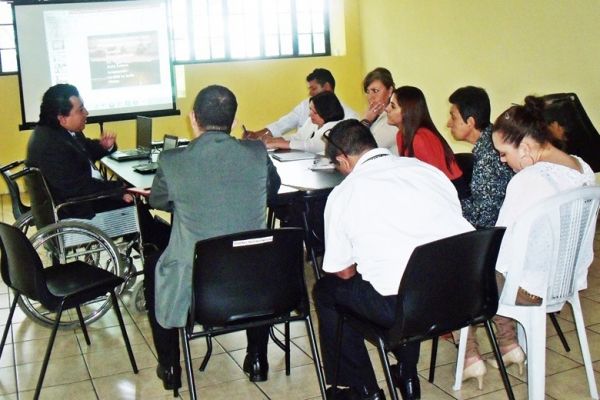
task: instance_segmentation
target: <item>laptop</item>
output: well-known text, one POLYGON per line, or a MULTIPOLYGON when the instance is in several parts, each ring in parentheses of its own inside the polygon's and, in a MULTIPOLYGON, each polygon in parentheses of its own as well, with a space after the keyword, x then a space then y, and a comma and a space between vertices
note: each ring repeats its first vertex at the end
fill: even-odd
POLYGON ((149 158, 152 145, 152 119, 144 116, 136 116, 136 149, 124 150, 118 150, 110 154, 110 158, 111 158, 117 161, 125 161, 145 159, 149 158))
MULTIPOLYGON (((146 163, 142 163, 134 166, 133 170, 141 174, 148 174, 155 173, 158 167, 158 162, 148 162, 146 163)), ((177 136, 165 134, 164 138, 161 151, 173 149, 177 147, 179 140, 177 136)))
POLYGON ((280 162, 293 161, 302 160, 313 159, 317 156, 312 153, 295 150, 278 150, 270 154, 273 158, 280 162))

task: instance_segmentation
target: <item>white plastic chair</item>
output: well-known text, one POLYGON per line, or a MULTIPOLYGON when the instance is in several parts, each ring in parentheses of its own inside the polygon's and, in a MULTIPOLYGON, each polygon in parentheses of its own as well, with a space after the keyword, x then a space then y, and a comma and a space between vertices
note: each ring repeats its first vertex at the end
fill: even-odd
MULTIPOLYGON (((590 394, 593 399, 599 399, 578 292, 585 286, 588 268, 593 258, 593 243, 600 199, 600 187, 590 186, 562 192, 531 207, 518 222, 508 228, 502 245, 510 248, 510 262, 503 291, 500 296, 498 314, 519 321, 519 340, 527 353, 528 393, 530 400, 544 399, 545 387, 546 314, 561 310, 566 302, 571 303, 588 382, 590 394), (520 306, 515 304, 516 295, 524 274, 534 274, 548 290, 541 306, 520 306)), ((466 346, 466 329, 461 333, 455 386, 455 390, 460 389, 466 346)))

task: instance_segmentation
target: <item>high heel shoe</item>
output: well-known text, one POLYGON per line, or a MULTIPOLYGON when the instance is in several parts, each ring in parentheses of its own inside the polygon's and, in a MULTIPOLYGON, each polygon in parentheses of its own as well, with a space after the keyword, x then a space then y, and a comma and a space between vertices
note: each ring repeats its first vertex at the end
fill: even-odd
POLYGON ((483 378, 487 371, 486 365, 482 359, 479 360, 467 367, 463 371, 462 380, 463 382, 471 378, 476 378, 478 382, 478 389, 481 390, 483 389, 483 378))
MULTIPOLYGON (((519 345, 506 353, 502 355, 502 359, 506 368, 512 364, 517 364, 519 371, 519 376, 523 375, 523 366, 526 358, 524 352, 519 345)), ((490 365, 494 368, 498 369, 498 365, 495 358, 492 358, 487 360, 490 365)))

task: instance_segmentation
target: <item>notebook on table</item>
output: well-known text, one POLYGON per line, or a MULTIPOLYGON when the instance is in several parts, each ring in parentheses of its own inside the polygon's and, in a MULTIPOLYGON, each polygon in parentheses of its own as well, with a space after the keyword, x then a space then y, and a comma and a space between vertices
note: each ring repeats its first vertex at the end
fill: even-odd
POLYGON ((136 116, 136 148, 127 150, 118 150, 110 154, 109 157, 117 161, 125 161, 146 159, 150 157, 150 153, 152 146, 152 118, 141 116, 136 116))
POLYGON ((302 160, 313 159, 315 158, 315 154, 307 152, 296 150, 278 150, 270 154, 273 158, 281 162, 302 160))

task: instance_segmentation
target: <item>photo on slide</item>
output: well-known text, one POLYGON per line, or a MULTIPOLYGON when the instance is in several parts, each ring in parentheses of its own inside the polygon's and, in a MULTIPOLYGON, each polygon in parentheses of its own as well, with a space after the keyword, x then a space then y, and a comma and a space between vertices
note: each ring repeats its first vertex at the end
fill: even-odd
POLYGON ((118 34, 89 36, 88 41, 90 72, 92 86, 93 90, 122 87, 152 85, 161 83, 158 35, 156 31, 118 34))

